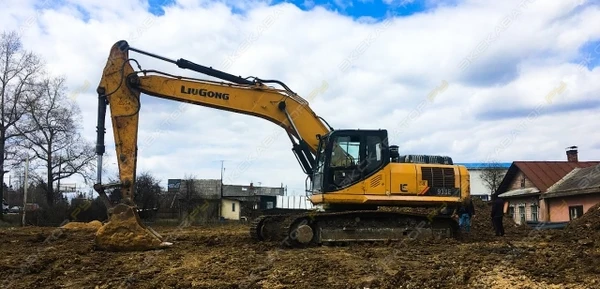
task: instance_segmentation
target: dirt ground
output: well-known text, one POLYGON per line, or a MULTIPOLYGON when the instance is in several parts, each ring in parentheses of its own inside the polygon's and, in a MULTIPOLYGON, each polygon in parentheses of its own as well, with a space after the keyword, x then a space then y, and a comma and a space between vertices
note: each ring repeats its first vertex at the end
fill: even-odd
POLYGON ((360 244, 330 247, 317 247, 305 249, 285 249, 274 243, 255 243, 249 239, 247 224, 237 224, 179 228, 175 226, 152 227, 174 244, 169 249, 141 252, 114 253, 94 250, 94 228, 86 232, 55 228, 0 228, 0 272, 2 279, 1 288, 325 288, 596 288, 600 288, 600 241, 596 238, 597 228, 584 221, 578 223, 577 231, 580 236, 576 238, 569 231, 527 230, 508 225, 506 237, 494 237, 493 232, 481 231, 490 222, 484 211, 473 219, 473 233, 459 240, 410 241, 385 244, 360 244), (584 226, 592 231, 581 231, 584 226))

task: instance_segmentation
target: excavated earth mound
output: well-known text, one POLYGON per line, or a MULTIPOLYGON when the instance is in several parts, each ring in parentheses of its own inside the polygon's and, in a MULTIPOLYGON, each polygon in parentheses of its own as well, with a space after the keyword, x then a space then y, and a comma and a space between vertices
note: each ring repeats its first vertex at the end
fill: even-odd
POLYGON ((100 249, 103 249, 113 251, 137 251, 148 250, 156 248, 163 242, 147 231, 137 223, 135 218, 126 219, 110 218, 112 219, 98 230, 95 237, 96 243, 100 249))
POLYGON ((569 241, 576 242, 581 245, 591 245, 595 243, 597 247, 600 247, 600 203, 599 203, 592 207, 582 216, 570 222, 567 226, 556 238, 560 241, 569 241))
POLYGON ((62 226, 61 228, 68 229, 73 229, 77 230, 81 229, 86 230, 97 230, 102 227, 102 223, 99 221, 95 220, 87 223, 85 222, 70 222, 62 226))
POLYGON ((108 223, 104 224, 96 233, 95 238, 96 245, 98 249, 112 251, 142 251, 162 248, 171 244, 169 243, 163 243, 160 236, 151 229, 141 224, 139 217, 135 213, 134 208, 121 204, 114 208, 108 223))
POLYGON ((565 230, 566 231, 585 233, 594 233, 600 231, 600 203, 599 203, 589 209, 584 215, 570 222, 570 223, 565 230))
MULTIPOLYGON (((468 239, 477 240, 487 240, 496 238, 491 216, 491 203, 484 202, 479 199, 474 199, 473 202, 475 209, 475 216, 471 221, 471 233, 464 236, 468 239)), ((503 220, 505 235, 516 236, 525 236, 533 230, 526 225, 519 225, 509 216, 505 213, 503 220)))

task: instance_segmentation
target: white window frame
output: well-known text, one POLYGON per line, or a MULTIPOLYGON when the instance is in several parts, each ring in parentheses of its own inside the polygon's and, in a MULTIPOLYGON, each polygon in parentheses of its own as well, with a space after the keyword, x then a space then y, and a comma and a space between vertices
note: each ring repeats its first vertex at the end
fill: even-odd
POLYGON ((530 204, 530 210, 531 220, 535 222, 539 221, 539 205, 535 203, 531 203, 533 204, 530 204))
POLYGON ((527 219, 526 218, 526 204, 524 203, 520 203, 518 206, 518 211, 520 224, 524 224, 525 223, 527 219), (522 211, 521 213, 521 209, 522 207, 522 211))
POLYGON ((514 220, 516 215, 516 210, 514 205, 510 203, 509 208, 507 213, 509 213, 511 218, 514 220), (511 210, 512 208, 512 212, 511 214, 511 210))

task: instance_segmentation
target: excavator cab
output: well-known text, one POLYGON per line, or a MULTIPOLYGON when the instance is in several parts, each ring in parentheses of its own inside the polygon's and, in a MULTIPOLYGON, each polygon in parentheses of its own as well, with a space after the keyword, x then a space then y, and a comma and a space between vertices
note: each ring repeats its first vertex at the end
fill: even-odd
POLYGON ((313 181, 311 191, 312 194, 320 194, 338 191, 353 185, 365 179, 378 172, 389 163, 390 159, 386 130, 335 130, 321 137, 316 157, 316 164, 313 175, 313 181))

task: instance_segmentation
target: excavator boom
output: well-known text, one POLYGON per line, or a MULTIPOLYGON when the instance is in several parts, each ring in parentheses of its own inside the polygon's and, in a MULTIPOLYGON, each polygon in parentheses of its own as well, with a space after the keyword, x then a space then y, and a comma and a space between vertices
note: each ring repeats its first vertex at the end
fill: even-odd
MULTIPOLYGON (((263 118, 280 126, 287 132, 294 145, 293 150, 298 156, 302 166, 307 175, 312 176, 311 166, 319 143, 318 136, 326 134, 332 129, 324 124, 324 120, 316 115, 309 106, 307 101, 296 94, 279 81, 259 80, 252 81, 199 65, 183 59, 175 61, 130 47, 125 41, 120 41, 113 46, 98 89, 99 101, 99 122, 97 152, 100 157, 104 153, 103 134, 103 126, 105 107, 107 103, 111 103, 110 109, 119 164, 122 185, 129 188, 134 183, 136 150, 138 134, 139 112, 141 108, 140 94, 144 93, 156 97, 194 104, 263 118), (129 50, 138 52, 177 64, 179 66, 231 81, 232 82, 218 82, 170 75, 156 70, 144 70, 134 71, 130 63, 129 50), (264 85, 270 82, 280 83, 286 89, 278 89, 264 85)), ((131 190, 126 190, 124 197, 131 197, 131 190)))

